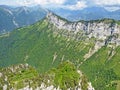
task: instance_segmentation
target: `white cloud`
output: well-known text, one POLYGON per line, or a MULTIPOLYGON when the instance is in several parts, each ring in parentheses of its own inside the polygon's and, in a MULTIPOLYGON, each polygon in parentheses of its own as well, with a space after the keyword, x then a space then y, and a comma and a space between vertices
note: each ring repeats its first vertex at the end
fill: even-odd
POLYGON ((0 0, 0 4, 4 5, 8 5, 21 6, 31 6, 39 4, 40 5, 43 7, 50 9, 55 8, 63 8, 73 10, 79 10, 89 6, 101 6, 107 9, 107 10, 111 10, 111 11, 120 9, 120 0, 11 0, 13 1, 7 0, 0 0))
POLYGON ((120 8, 120 0, 93 0, 94 4, 95 5, 104 7, 106 10, 111 11, 119 10, 120 8))
MULTIPOLYGON (((17 5, 24 6, 37 5, 38 4, 44 7, 49 8, 64 8, 72 10, 79 10, 84 8, 87 7, 86 2, 82 0, 83 1, 77 1, 76 4, 70 5, 69 4, 65 5, 64 6, 65 2, 69 1, 67 0, 17 0, 16 3, 17 1, 17 5)), ((73 0, 73 2, 74 2, 74 1, 73 0)))
POLYGON ((31 1, 29 0, 17 0, 16 3, 17 5, 22 6, 27 6, 35 4, 36 3, 32 0, 31 1))
POLYGON ((66 5, 65 7, 66 9, 75 10, 79 10, 84 8, 87 7, 86 2, 84 1, 79 1, 74 5, 66 5))
POLYGON ((120 5, 120 0, 93 0, 94 3, 101 6, 110 5, 120 5))
POLYGON ((115 11, 120 9, 120 7, 116 7, 112 6, 114 7, 104 7, 106 10, 111 11, 115 11))
POLYGON ((47 0, 49 4, 49 2, 52 4, 60 4, 60 5, 65 3, 67 1, 65 0, 47 0))
POLYGON ((17 5, 23 6, 36 5, 38 4, 42 6, 49 6, 54 5, 52 6, 57 5, 61 5, 65 3, 67 1, 65 0, 16 0, 15 3, 16 1, 17 5))

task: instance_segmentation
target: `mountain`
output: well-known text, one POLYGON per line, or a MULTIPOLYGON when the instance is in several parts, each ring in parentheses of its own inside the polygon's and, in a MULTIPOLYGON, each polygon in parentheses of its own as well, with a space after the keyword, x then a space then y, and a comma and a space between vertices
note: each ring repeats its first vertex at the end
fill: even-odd
POLYGON ((57 14, 71 21, 86 20, 95 20, 99 19, 108 18, 118 20, 120 20, 120 15, 119 10, 113 11, 109 11, 102 7, 88 7, 86 8, 85 8, 81 10, 70 10, 61 8, 57 9, 53 9, 52 11, 57 14))
POLYGON ((113 18, 117 20, 118 18, 120 21, 120 8, 119 10, 113 11, 108 15, 109 17, 108 18, 112 17, 113 18))
MULTIPOLYGON (((83 88, 83 90, 87 90, 85 89, 92 90, 119 90, 120 84, 120 69, 119 71, 120 66, 120 62, 119 58, 120 52, 120 21, 109 19, 95 20, 87 21, 71 22, 62 18, 59 16, 50 12, 45 18, 38 22, 29 26, 23 27, 24 28, 19 28, 9 33, 3 34, 5 35, 0 35, 0 68, 4 68, 2 72, 5 71, 8 66, 13 65, 13 66, 17 64, 27 64, 35 68, 37 72, 43 74, 43 75, 47 72, 48 72, 46 78, 48 78, 52 76, 57 75, 56 77, 51 80, 57 81, 51 85, 55 86, 57 84, 61 89, 66 90, 72 87, 73 86, 78 85, 78 82, 75 84, 73 80, 76 79, 78 80, 78 72, 75 71, 77 71, 81 72, 86 78, 84 79, 82 83, 85 83, 83 88), (64 62, 71 62, 74 67, 75 65, 75 69, 71 68, 71 64, 64 64, 64 62), (89 86, 86 82, 92 82, 91 83, 93 87, 93 88, 88 89, 89 86), (68 82, 72 82, 69 85, 68 82), (72 80, 73 76, 75 76, 74 79, 73 78, 72 80), (73 72, 69 71, 73 70, 73 72), (52 74, 49 72, 53 72, 52 74), (66 88, 66 87, 63 86, 67 86, 67 89, 66 88), (65 65, 65 68, 61 68, 64 67, 65 65), (63 63, 63 65, 60 64, 63 63), (61 67, 58 66, 60 65, 61 67), (68 74, 63 74, 66 73, 68 74), (87 77, 87 81, 86 80, 87 77)), ((33 74, 34 72, 30 74, 29 75, 30 71, 28 69, 28 73, 27 71, 21 73, 21 74, 17 72, 15 73, 20 77, 15 77, 13 72, 12 71, 13 78, 7 79, 10 80, 13 86, 15 86, 15 83, 19 82, 23 83, 25 79, 26 83, 28 83, 31 79, 32 77, 33 82, 38 80, 35 85, 37 84, 38 86, 39 79, 35 77, 33 78, 33 74), (26 78, 26 73, 28 75, 26 78), (19 79, 17 78, 22 77, 19 79)), ((25 85, 20 87, 22 88, 27 87, 28 84, 24 84, 25 85)), ((31 84, 31 86, 35 86, 33 85, 31 84)), ((3 82, 5 81, 0 81, 3 82)), ((22 84, 17 84, 20 85, 22 84)))
POLYGON ((46 11, 39 6, 29 7, 24 7, 26 6, 20 7, 15 7, 5 6, 1 5, 0 8, 0 33, 3 33, 8 32, 16 28, 21 27, 32 24, 40 20, 45 17, 46 13, 46 11))
POLYGON ((6 9, 0 8, 0 32, 3 33, 1 32, 6 32, 6 30, 10 30, 14 28, 15 27, 16 27, 13 21, 13 17, 11 12, 10 12, 6 9))
MULTIPOLYGON (((11 31, 14 29, 25 26, 30 25, 40 20, 45 17, 46 13, 47 13, 45 9, 44 9, 39 6, 25 7, 27 6, 17 7, 1 5, 0 8, 0 33, 3 33, 11 31)), ((120 10, 112 11, 113 12, 108 11, 102 7, 88 7, 82 10, 71 10, 60 8, 52 9, 53 12, 62 17, 65 18, 70 21, 74 21, 85 20, 85 21, 94 20, 100 19, 107 18, 118 20, 120 20, 120 10)))

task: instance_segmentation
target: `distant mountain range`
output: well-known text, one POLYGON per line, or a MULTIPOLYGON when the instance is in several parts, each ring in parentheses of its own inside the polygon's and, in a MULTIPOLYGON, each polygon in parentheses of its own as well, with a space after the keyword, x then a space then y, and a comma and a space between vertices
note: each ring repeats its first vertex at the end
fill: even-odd
POLYGON ((67 19, 72 21, 85 20, 93 20, 107 18, 118 20, 120 20, 120 10, 113 11, 109 11, 102 7, 87 7, 87 8, 80 10, 71 10, 63 9, 61 8, 52 10, 52 11, 61 16, 67 19))
POLYGON ((38 21, 39 20, 40 20, 46 15, 46 11, 39 6, 31 7, 17 7, 3 6, 4 5, 0 6, 0 33, 4 33, 12 30, 16 28, 21 27, 32 24, 38 21))
MULTIPOLYGON (((0 33, 4 33, 20 27, 21 27, 32 24, 40 20, 46 16, 46 9, 44 9, 39 6, 25 7, 27 6, 16 7, 1 5, 0 8, 0 33)), ((118 20, 120 20, 120 10, 118 10, 111 12, 107 10, 102 7, 88 7, 82 10, 69 10, 60 8, 49 10, 64 18, 68 20, 68 21, 72 21, 87 20, 93 20, 107 18, 118 20)))

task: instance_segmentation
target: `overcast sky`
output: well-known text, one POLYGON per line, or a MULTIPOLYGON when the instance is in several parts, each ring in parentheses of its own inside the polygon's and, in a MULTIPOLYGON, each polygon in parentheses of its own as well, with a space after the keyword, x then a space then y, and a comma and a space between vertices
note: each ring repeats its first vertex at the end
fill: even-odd
POLYGON ((0 0, 0 4, 3 5, 7 5, 22 6, 30 6, 39 4, 40 5, 43 7, 48 8, 55 8, 59 7, 60 8, 64 8, 72 10, 77 10, 85 8, 89 6, 98 6, 105 7, 107 9, 111 10, 115 10, 120 9, 120 0, 0 0))

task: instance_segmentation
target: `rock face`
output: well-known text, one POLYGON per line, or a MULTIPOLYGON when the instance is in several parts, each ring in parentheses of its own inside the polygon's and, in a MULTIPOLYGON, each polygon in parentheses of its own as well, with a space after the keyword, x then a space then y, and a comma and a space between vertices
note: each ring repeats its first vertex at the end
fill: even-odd
POLYGON ((120 45, 120 26, 118 22, 118 21, 113 20, 109 19, 97 20, 90 21, 86 21, 70 22, 68 21, 50 12, 47 15, 47 20, 56 27, 58 28, 58 31, 60 31, 60 29, 64 37, 65 36, 66 36, 74 38, 78 40, 81 40, 86 41, 86 40, 90 43, 92 38, 93 40, 94 38, 94 47, 92 48, 90 48, 89 52, 84 56, 85 60, 91 56, 101 48, 102 46, 107 45, 112 45, 112 47, 116 47, 116 46, 120 45))
POLYGON ((119 34, 120 36, 120 25, 119 25, 113 20, 107 19, 92 21, 86 21, 72 22, 68 22, 68 21, 61 18, 60 18, 54 14, 50 12, 49 14, 48 12, 47 18, 50 23, 54 24, 57 28, 66 30, 71 31, 72 31, 76 34, 82 31, 84 34, 90 38, 95 37, 93 38, 97 38, 97 39, 105 42, 107 40, 111 41, 111 43, 115 43, 119 45, 120 45, 120 39, 119 34), (112 36, 111 37, 111 38, 108 37, 112 36))
POLYGON ((63 36, 71 37, 76 39, 80 41, 81 40, 86 41, 86 40, 90 43, 93 38, 94 40, 94 47, 92 48, 90 48, 89 52, 84 56, 85 60, 91 56, 96 52, 103 46, 105 45, 109 45, 113 47, 119 46, 120 44, 120 26, 119 21, 117 21, 109 19, 98 20, 88 21, 82 21, 74 22, 70 22, 56 15, 51 12, 50 11, 47 15, 47 20, 56 27, 58 28, 58 35, 60 31, 61 33, 62 31, 63 36))

